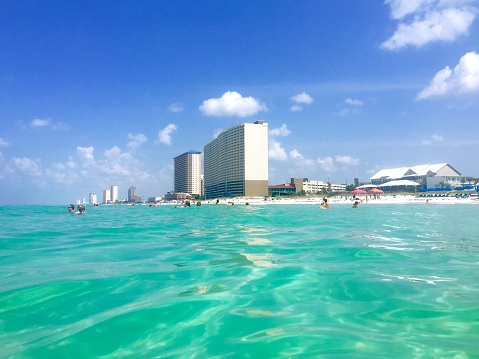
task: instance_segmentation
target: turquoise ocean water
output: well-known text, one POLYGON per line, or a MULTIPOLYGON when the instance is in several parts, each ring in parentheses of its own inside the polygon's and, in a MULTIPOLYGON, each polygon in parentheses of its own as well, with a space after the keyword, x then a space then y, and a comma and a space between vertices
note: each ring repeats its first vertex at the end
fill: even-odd
POLYGON ((357 210, 345 205, 333 205, 330 210, 320 210, 317 205, 209 205, 180 209, 169 206, 88 206, 86 215, 70 215, 65 206, 34 206, 0 207, 0 357, 27 358, 310 358, 333 357, 356 358, 479 358, 479 205, 427 205, 423 204, 393 205, 364 205, 357 210))

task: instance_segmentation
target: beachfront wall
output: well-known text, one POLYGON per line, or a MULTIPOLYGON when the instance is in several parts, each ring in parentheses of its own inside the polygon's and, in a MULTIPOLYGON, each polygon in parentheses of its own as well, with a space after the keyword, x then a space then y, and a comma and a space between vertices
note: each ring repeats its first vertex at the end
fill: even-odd
POLYGON ((261 121, 238 125, 220 133, 216 139, 204 146, 204 176, 205 198, 248 196, 268 196, 268 124, 261 121))

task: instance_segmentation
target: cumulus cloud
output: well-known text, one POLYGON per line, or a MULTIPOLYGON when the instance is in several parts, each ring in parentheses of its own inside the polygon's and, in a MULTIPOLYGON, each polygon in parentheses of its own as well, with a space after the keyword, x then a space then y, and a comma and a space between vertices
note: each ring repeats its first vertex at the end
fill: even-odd
POLYGON ((303 111, 302 110, 304 109, 300 106, 298 105, 294 105, 289 109, 293 112, 303 111))
POLYGON ((234 91, 228 91, 221 96, 223 97, 205 100, 199 109, 204 115, 209 116, 220 117, 225 116, 229 117, 233 116, 244 117, 248 117, 256 114, 261 111, 267 111, 267 106, 260 101, 252 97, 242 97, 242 95, 234 91))
POLYGON ((48 119, 35 119, 31 121, 30 126, 33 127, 46 127, 50 125, 50 120, 48 119))
POLYGON ((400 21, 395 32, 389 39, 382 43, 381 47, 388 50, 397 50, 407 46, 422 47, 428 43, 438 41, 449 42, 453 41, 458 37, 467 33, 477 13, 477 9, 469 5, 472 1, 436 0, 387 0, 386 3, 390 5, 390 12, 392 19, 400 21))
POLYGON ((289 153, 290 158, 293 160, 295 165, 302 168, 309 168, 311 169, 315 164, 315 160, 305 158, 298 150, 294 149, 289 153))
POLYGON ((15 169, 25 174, 32 176, 40 176, 41 172, 40 161, 41 160, 24 157, 20 158, 15 157, 11 159, 15 169))
POLYGON ((302 154, 298 151, 296 149, 292 149, 294 150, 290 151, 290 157, 294 159, 300 159, 300 160, 304 158, 302 154))
POLYGON ((285 124, 281 124, 283 125, 279 128, 273 129, 269 131, 270 136, 281 136, 285 137, 289 135, 291 132, 287 127, 287 125, 285 124))
POLYGON ((305 92, 300 93, 294 96, 290 97, 290 100, 296 103, 296 104, 291 107, 290 110, 294 112, 301 111, 303 110, 302 106, 298 105, 299 104, 310 104, 313 102, 313 98, 308 94, 305 92))
MULTIPOLYGON (((112 183, 118 183, 128 187, 132 183, 148 183, 153 177, 144 166, 142 162, 135 158, 130 151, 123 152, 119 146, 114 146, 95 156, 94 146, 78 146, 74 155, 70 156, 63 162, 53 163, 47 166, 42 166, 41 160, 27 157, 16 157, 11 159, 8 163, 6 168, 11 175, 17 175, 37 186, 41 187, 45 187, 53 183, 64 185, 70 185, 75 184, 81 187, 86 183, 93 183, 99 186, 108 186, 112 183)), ((135 139, 140 139, 135 136, 135 139)))
POLYGON ((328 173, 334 172, 335 171, 334 162, 333 158, 328 156, 328 157, 323 158, 319 158, 318 157, 317 162, 322 170, 328 173))
POLYGON ((346 103, 353 106, 361 106, 365 103, 363 101, 356 99, 349 98, 345 100, 346 103))
POLYGON ((216 129, 213 134, 213 138, 216 139, 219 135, 219 134, 225 130, 221 129, 216 129))
POLYGON ((281 143, 273 139, 269 139, 269 149, 268 156, 269 154, 269 159, 279 161, 285 161, 289 158, 288 157, 285 150, 282 146, 281 143))
POLYGON ((313 102, 313 98, 308 94, 305 92, 303 92, 301 93, 291 97, 290 100, 294 101, 293 102, 305 104, 310 104, 313 102))
MULTIPOLYGON (((52 122, 51 119, 40 119, 39 118, 32 120, 30 123, 30 127, 34 128, 38 128, 47 127, 52 129, 56 131, 65 131, 69 129, 68 125, 64 123, 60 122, 52 122)), ((25 126, 21 124, 22 128, 25 129, 27 128, 25 126)))
POLYGON ((339 156, 335 156, 336 162, 337 162, 344 165, 351 166, 355 166, 359 165, 359 161, 360 162, 358 158, 354 158, 350 156, 346 156, 338 155, 339 156))
POLYGON ((4 148, 9 146, 10 144, 2 138, 0 138, 0 147, 4 147, 4 148))
POLYGON ((421 143, 421 145, 426 146, 431 145, 434 143, 441 142, 444 140, 443 136, 436 134, 432 134, 434 135, 431 135, 430 139, 423 140, 421 143))
POLYGON ((279 128, 269 130, 269 158, 273 160, 281 161, 285 161, 289 158, 287 154, 281 143, 274 138, 279 136, 286 137, 292 132, 288 129, 286 124, 282 124, 283 125, 279 128))
POLYGON ((416 96, 416 100, 420 100, 433 97, 471 93, 479 91, 479 55, 475 52, 469 52, 462 56, 457 66, 452 71, 448 66, 436 73, 429 85, 416 96))
POLYGON ((135 135, 130 133, 128 133, 128 139, 129 141, 126 146, 132 150, 134 150, 140 146, 147 141, 147 137, 143 134, 139 134, 135 135))
POLYGON ((77 147, 77 153, 80 158, 85 161, 89 162, 94 161, 94 148, 93 146, 85 147, 79 147, 81 146, 77 147))
POLYGON ((168 108, 170 112, 177 113, 184 111, 184 105, 182 103, 178 102, 174 103, 172 103, 168 108))
POLYGON ((164 129, 159 131, 158 136, 158 140, 154 143, 160 144, 171 145, 171 134, 177 130, 177 126, 175 124, 169 123, 164 129))

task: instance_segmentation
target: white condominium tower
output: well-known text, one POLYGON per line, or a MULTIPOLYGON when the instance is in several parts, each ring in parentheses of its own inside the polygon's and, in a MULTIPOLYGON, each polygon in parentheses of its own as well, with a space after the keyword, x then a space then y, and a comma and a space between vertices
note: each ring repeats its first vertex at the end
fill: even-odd
POLYGON ((191 150, 174 158, 174 193, 186 193, 194 195, 202 195, 201 166, 201 152, 191 150))
POLYGON ((89 204, 93 205, 96 204, 97 204, 97 195, 94 193, 90 193, 89 196, 89 204))
POLYGON ((231 128, 220 133, 216 139, 204 146, 204 176, 205 198, 244 196, 268 196, 268 125, 261 120, 254 123, 245 123, 231 128))
POLYGON ((110 202, 111 198, 111 193, 110 189, 105 189, 103 192, 103 203, 106 204, 110 202))
POLYGON ((118 200, 118 186, 116 185, 112 185, 111 188, 111 202, 114 203, 118 200))

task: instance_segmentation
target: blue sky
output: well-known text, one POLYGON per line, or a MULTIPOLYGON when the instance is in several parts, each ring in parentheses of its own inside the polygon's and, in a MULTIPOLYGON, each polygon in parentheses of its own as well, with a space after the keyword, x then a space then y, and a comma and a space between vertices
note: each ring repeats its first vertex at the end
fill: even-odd
POLYGON ((355 176, 366 182, 379 169, 448 162, 464 175, 479 177, 479 29, 479 4, 478 0, 300 1, 27 1, 2 0, 0 7, 0 204, 64 204, 94 192, 101 198, 102 189, 118 184, 120 198, 127 198, 127 188, 135 185, 140 196, 162 195, 173 188, 173 158, 191 149, 199 151, 221 131, 240 123, 264 120, 270 128, 269 184, 286 183, 294 176, 350 184, 355 176))

